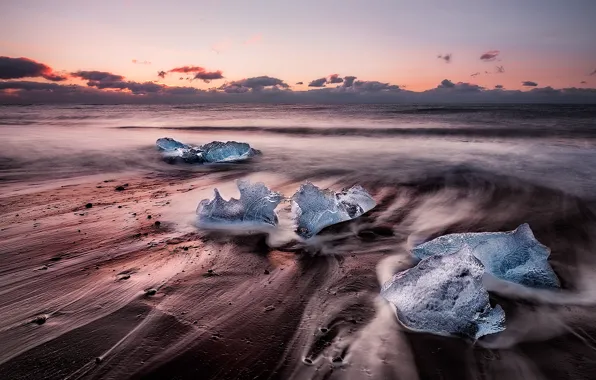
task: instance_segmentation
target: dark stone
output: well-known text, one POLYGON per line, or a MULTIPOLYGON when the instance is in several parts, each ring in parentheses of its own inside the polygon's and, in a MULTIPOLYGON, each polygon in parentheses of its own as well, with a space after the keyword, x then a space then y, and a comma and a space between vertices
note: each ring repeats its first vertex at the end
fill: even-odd
POLYGON ((44 315, 40 315, 42 316, 38 316, 31 321, 33 323, 38 324, 36 325, 41 325, 45 323, 47 319, 48 318, 44 315))

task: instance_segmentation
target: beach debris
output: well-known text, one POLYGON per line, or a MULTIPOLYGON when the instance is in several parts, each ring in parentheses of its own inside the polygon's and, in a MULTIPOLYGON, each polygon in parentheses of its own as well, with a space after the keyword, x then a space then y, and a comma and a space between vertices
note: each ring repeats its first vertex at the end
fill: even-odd
POLYGON ((467 233, 444 235, 414 247, 412 253, 417 259, 424 259, 432 256, 456 254, 467 247, 477 259, 483 264, 486 272, 502 280, 533 288, 552 289, 560 287, 560 283, 555 273, 547 261, 550 254, 549 248, 541 244, 535 237, 529 225, 525 223, 514 230, 505 232, 467 233))
POLYGON ((491 307, 487 290, 482 286, 483 264, 473 255, 468 247, 465 247, 455 255, 437 255, 426 258, 419 262, 417 266, 396 274, 382 286, 381 295, 394 306, 397 318, 405 327, 415 331, 432 333, 436 335, 466 337, 476 340, 482 336, 497 333, 505 329, 505 313, 499 305, 491 307))
POLYGON ((310 238, 318 233, 324 228, 331 225, 356 218, 375 207, 376 203, 369 193, 362 187, 357 185, 337 193, 331 190, 322 190, 309 182, 305 182, 300 188, 292 197, 292 215, 295 222, 297 234, 304 238, 310 238))
POLYGON ((44 324, 47 320, 47 315, 38 315, 40 316, 37 316, 30 322, 38 325, 40 325, 44 324))
POLYGON ((240 199, 231 198, 229 201, 224 200, 217 189, 214 190, 214 200, 205 199, 200 202, 196 211, 198 222, 200 226, 221 225, 269 225, 274 226, 278 224, 278 219, 275 209, 283 199, 282 195, 269 189, 261 182, 252 184, 246 180, 238 180, 237 185, 240 192, 240 199))
POLYGON ((164 159, 169 162, 173 162, 182 161, 188 163, 220 163, 244 161, 253 157, 261 154, 261 152, 249 146, 250 144, 233 141, 222 142, 218 141, 214 141, 201 146, 193 146, 182 143, 168 137, 157 139, 156 144, 164 159))
POLYGON ((206 270, 208 271, 202 275, 205 277, 209 277, 218 276, 220 275, 216 273, 213 269, 208 269, 210 270, 206 270))

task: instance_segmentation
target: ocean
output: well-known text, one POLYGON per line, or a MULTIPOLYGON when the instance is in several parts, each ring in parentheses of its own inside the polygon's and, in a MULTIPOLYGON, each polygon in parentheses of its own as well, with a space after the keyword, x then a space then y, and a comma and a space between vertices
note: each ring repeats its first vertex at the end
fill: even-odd
POLYGON ((376 379, 590 378, 596 371, 596 263, 594 255, 596 244, 596 105, 382 105, 202 104, 198 105, 58 105, 0 106, 0 295, 0 340, 5 347, 0 354, 0 378, 27 378, 376 379), (505 308, 508 326, 504 332, 475 343, 403 330, 379 295, 380 286, 394 273, 414 265, 408 252, 415 243, 448 233, 511 230, 527 222, 540 242, 551 248, 550 262, 562 283, 561 293, 503 291, 490 297, 505 308), (260 181, 289 197, 305 181, 336 190, 358 184, 370 191, 378 206, 359 219, 326 229, 311 247, 294 243, 290 230, 276 235, 233 235, 201 231, 193 224, 197 203, 219 189, 224 197, 238 196, 234 181, 244 178, 260 181), (247 163, 205 166, 163 163, 154 142, 162 136, 197 145, 217 140, 247 142, 263 155, 247 163), (29 323, 42 314, 44 323, 29 323), (126 183, 124 192, 113 190, 126 183))
POLYGON ((360 181, 363 174, 381 180, 395 181, 457 167, 464 167, 511 175, 561 189, 574 194, 590 195, 593 188, 596 128, 596 105, 488 105, 419 106, 383 105, 146 105, 101 106, 95 105, 49 106, 0 106, 0 136, 5 145, 0 157, 0 175, 5 180, 20 176, 61 177, 84 173, 97 173, 138 169, 173 171, 194 169, 165 166, 157 161, 153 149, 156 138, 168 136, 192 143, 201 144, 215 139, 244 141, 264 151, 264 159, 249 170, 277 171, 302 177, 339 173, 353 176, 353 182, 360 181))

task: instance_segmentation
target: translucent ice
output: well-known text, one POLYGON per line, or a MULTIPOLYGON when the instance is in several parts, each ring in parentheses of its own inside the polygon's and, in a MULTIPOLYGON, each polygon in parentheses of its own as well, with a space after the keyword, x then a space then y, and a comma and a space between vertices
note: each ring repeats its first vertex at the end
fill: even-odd
POLYGON ((296 226, 296 232, 301 236, 305 238, 310 238, 319 232, 324 228, 331 225, 356 218, 375 207, 376 204, 373 198, 360 186, 355 186, 347 190, 337 193, 330 190, 322 190, 311 183, 307 182, 301 186, 299 190, 292 196, 292 211, 296 226))
POLYGON ((232 141, 224 142, 215 141, 199 147, 203 152, 203 157, 206 162, 231 162, 244 160, 257 155, 261 152, 252 148, 251 148, 249 144, 232 141))
POLYGON ((455 255, 433 256, 420 261, 417 266, 394 275, 392 279, 383 285, 380 295, 395 306, 398 319, 406 327, 413 330, 432 333, 439 335, 449 335, 466 337, 477 339, 485 335, 496 333, 505 330, 505 313, 499 305, 494 308, 490 306, 488 293, 482 285, 483 265, 471 253, 468 248, 464 248, 455 255))
POLYGON ((412 252, 417 258, 422 259, 436 255, 447 255, 455 253, 466 247, 470 249, 475 257, 479 259, 485 267, 487 272, 500 279, 535 288, 556 288, 560 286, 558 278, 548 263, 549 249, 536 240, 528 224, 522 224, 515 230, 507 232, 473 233, 452 234, 439 237, 415 247, 412 252))
POLYGON ((160 150, 167 151, 173 151, 177 149, 183 149, 190 148, 190 147, 171 138, 167 137, 165 138, 159 138, 156 142, 156 144, 160 150))
POLYGON ((281 194, 271 191, 262 183, 258 183, 252 184, 247 181, 239 180, 237 184, 240 194, 240 199, 236 199, 232 198, 228 201, 224 200, 216 188, 214 199, 210 200, 206 199, 201 201, 198 206, 196 212, 198 216, 198 223, 204 225, 210 225, 217 224, 222 225, 245 224, 250 225, 257 224, 276 225, 278 220, 275 209, 283 198, 281 194))
POLYGON ((159 150, 162 151, 162 156, 166 161, 175 162, 179 160, 189 163, 202 163, 206 161, 203 158, 203 153, 200 147, 195 147, 184 144, 173 139, 167 137, 165 138, 161 138, 156 141, 156 144, 159 150))
POLYGON ((245 160, 260 154, 261 152, 255 149, 251 148, 249 144, 232 141, 224 142, 215 141, 198 147, 187 145, 170 138, 161 138, 157 140, 156 145, 162 152, 164 159, 171 161, 181 160, 188 163, 212 163, 235 162, 245 160))

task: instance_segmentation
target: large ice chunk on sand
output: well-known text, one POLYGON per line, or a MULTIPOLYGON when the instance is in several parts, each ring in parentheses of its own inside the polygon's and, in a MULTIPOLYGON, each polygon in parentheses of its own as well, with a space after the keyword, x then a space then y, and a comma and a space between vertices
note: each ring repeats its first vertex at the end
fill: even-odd
POLYGON ((299 190, 292 196, 292 212, 296 227, 296 232, 304 238, 310 238, 318 233, 324 228, 331 225, 356 218, 375 207, 376 204, 373 198, 367 193, 365 189, 357 185, 349 189, 336 193, 328 189, 322 190, 311 183, 307 182, 301 186, 299 190))
POLYGON ((499 279, 535 288, 556 288, 560 286, 558 278, 549 264, 548 259, 550 252, 548 248, 536 240, 528 224, 522 224, 515 230, 506 232, 472 233, 451 234, 442 236, 417 246, 412 251, 413 255, 420 259, 424 259, 436 255, 447 255, 456 253, 465 247, 469 248, 475 257, 479 259, 485 267, 486 271, 499 279))
POLYGON ((488 291, 482 286, 483 267, 479 260, 474 257, 468 249, 464 248, 454 255, 433 256, 420 261, 417 266, 394 275, 391 280, 384 284, 381 290, 381 296, 394 305, 398 319, 406 327, 413 330, 448 336, 457 336, 477 339, 485 335, 496 333, 505 330, 505 313, 499 305, 494 308, 490 306, 488 291))
POLYGON ((180 160, 189 163, 213 163, 236 162, 246 160, 262 153, 258 150, 251 148, 249 144, 232 141, 225 142, 215 141, 197 147, 184 144, 173 139, 167 137, 158 139, 156 143, 159 150, 162 151, 162 155, 166 160, 174 162, 180 160))
POLYGON ((198 206, 196 211, 199 225, 207 226, 212 225, 236 225, 240 224, 247 225, 276 225, 278 220, 275 209, 283 198, 281 194, 274 192, 269 189, 261 182, 253 184, 245 180, 238 180, 237 184, 240 194, 240 199, 236 199, 232 198, 228 201, 223 199, 217 189, 214 190, 215 195, 213 200, 206 199, 201 201, 198 206))

